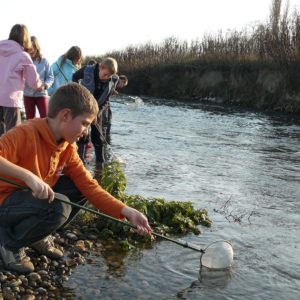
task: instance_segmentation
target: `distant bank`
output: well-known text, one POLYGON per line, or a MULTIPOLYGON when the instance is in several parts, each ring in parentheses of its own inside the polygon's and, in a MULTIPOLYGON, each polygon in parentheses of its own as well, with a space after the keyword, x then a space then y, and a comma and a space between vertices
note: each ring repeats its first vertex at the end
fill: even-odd
POLYGON ((132 71, 127 69, 126 73, 130 79, 130 83, 124 92, 134 95, 149 95, 164 98, 171 98, 181 100, 211 102, 221 104, 232 104, 244 107, 267 110, 295 113, 300 113, 300 61, 286 73, 281 68, 270 65, 260 65, 245 63, 216 65, 210 64, 188 64, 168 65, 132 71))

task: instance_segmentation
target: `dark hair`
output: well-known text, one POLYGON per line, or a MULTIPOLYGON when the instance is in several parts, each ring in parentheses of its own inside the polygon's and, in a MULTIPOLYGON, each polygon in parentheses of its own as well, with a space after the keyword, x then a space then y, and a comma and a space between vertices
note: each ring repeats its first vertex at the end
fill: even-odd
POLYGON ((77 83, 70 83, 60 86, 51 97, 49 102, 48 109, 48 118, 55 118, 59 112, 63 109, 68 108, 70 109, 73 117, 74 118, 85 113, 91 114, 96 116, 99 110, 97 102, 93 95, 89 91, 88 89, 81 85, 77 83))
POLYGON ((41 50, 38 40, 35 36, 31 36, 32 47, 36 49, 37 51, 36 56, 38 61, 41 62, 42 58, 41 50))
POLYGON ((97 61, 94 59, 90 59, 87 64, 88 65, 93 65, 97 64, 97 61))
POLYGON ((127 84, 128 86, 128 77, 125 75, 119 75, 119 80, 125 81, 124 82, 125 87, 127 84))
POLYGON ((20 44, 24 49, 27 53, 31 48, 32 46, 31 41, 28 30, 26 26, 22 24, 15 24, 12 28, 9 35, 9 40, 12 40, 20 44))
POLYGON ((80 66, 82 62, 83 58, 81 49, 77 46, 72 46, 66 53, 61 56, 62 59, 61 60, 60 67, 62 67, 66 60, 69 59, 75 64, 75 63, 80 66))

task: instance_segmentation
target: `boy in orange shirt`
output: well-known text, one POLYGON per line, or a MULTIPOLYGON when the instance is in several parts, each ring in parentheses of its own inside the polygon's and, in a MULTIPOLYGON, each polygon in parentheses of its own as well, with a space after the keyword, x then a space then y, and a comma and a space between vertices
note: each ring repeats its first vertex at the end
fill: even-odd
POLYGON ((59 88, 53 95, 49 103, 48 117, 44 119, 34 119, 12 129, 0 138, 0 176, 2 176, 29 187, 31 191, 21 190, 6 182, 0 182, 0 255, 6 268, 21 273, 33 272, 34 267, 24 252, 23 246, 30 246, 40 253, 55 258, 63 257, 63 253, 55 248, 50 236, 54 231, 70 221, 77 214, 78 209, 54 199, 56 193, 62 193, 67 201, 83 204, 88 200, 101 211, 117 218, 126 218, 137 227, 138 234, 150 234, 151 230, 146 217, 141 213, 118 200, 101 188, 84 166, 77 153, 76 141, 87 133, 87 129, 98 114, 98 104, 90 92, 84 87, 75 83, 70 83, 59 88))

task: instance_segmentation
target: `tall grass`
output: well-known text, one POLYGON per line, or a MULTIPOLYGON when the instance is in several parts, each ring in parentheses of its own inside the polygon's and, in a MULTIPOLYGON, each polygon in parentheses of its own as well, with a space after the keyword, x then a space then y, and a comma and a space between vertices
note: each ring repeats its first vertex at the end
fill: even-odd
POLYGON ((300 61, 300 13, 296 9, 291 13, 287 3, 285 8, 281 0, 273 0, 271 6, 269 19, 263 23, 249 26, 241 30, 232 30, 225 32, 220 31, 215 34, 207 34, 200 40, 194 40, 190 42, 180 40, 175 37, 168 38, 159 44, 147 43, 143 45, 132 45, 122 50, 109 52, 102 56, 92 58, 100 59, 105 56, 111 56, 117 59, 122 71, 131 73, 138 69, 145 69, 159 65, 166 65, 181 64, 196 65, 199 63, 206 63, 217 64, 221 62, 227 62, 231 63, 242 62, 246 62, 271 63, 278 64, 285 69, 292 63, 296 61, 300 61))

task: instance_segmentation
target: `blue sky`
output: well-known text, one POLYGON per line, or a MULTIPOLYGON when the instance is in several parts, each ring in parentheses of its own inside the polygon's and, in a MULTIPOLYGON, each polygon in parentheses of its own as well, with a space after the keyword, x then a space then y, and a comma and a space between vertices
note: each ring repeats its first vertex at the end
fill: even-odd
MULTIPOLYGON (((72 46, 77 45, 82 48, 84 55, 103 54, 108 51, 116 49, 122 49, 129 45, 135 45, 150 41, 157 43, 170 36, 175 36, 181 39, 190 40, 200 38, 206 33, 215 33, 220 29, 224 32, 230 29, 241 29, 246 25, 253 24, 258 21, 266 21, 270 11, 271 0, 153 0, 149 1, 141 0, 87 0, 83 1, 73 0, 54 0, 50 1, 39 0, 10 0, 1 2, 0 19, 0 40, 6 39, 12 26, 18 22, 27 25, 31 35, 35 35, 39 39, 44 55, 51 63, 72 46)), ((299 0, 290 0, 290 7, 299 9, 299 0)))

